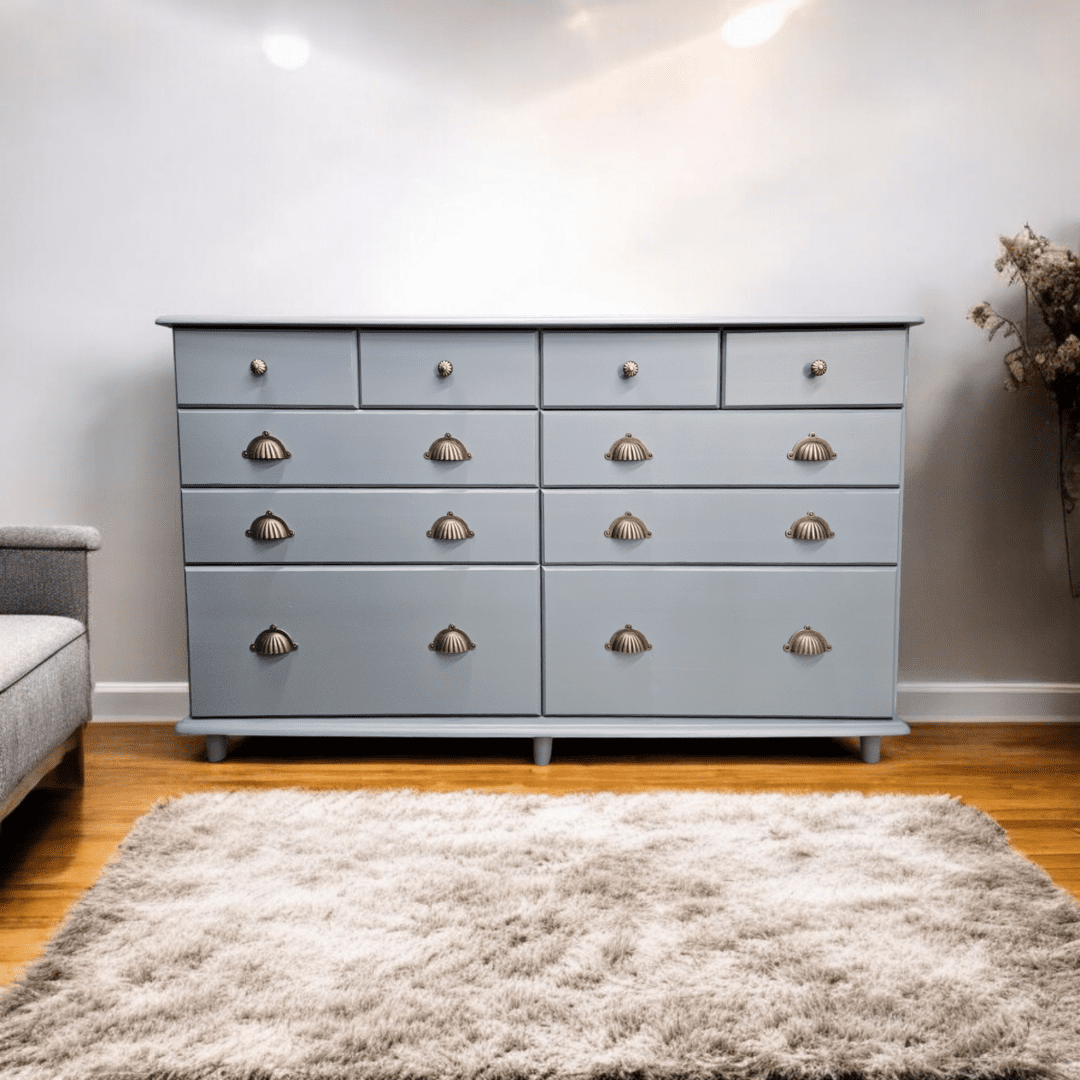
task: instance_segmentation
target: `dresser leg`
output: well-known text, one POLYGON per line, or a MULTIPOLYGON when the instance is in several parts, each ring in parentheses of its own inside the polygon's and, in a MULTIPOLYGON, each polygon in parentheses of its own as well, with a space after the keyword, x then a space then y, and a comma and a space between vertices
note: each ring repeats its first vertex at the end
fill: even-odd
POLYGON ((227 753, 227 745, 228 737, 225 735, 206 735, 206 751, 208 761, 212 763, 223 761, 227 753))
POLYGON ((551 759, 553 741, 552 737, 534 737, 533 744, 534 763, 538 766, 545 766, 549 764, 551 759))
POLYGON ((878 763, 880 760, 880 748, 881 736, 860 736, 860 743, 862 760, 867 763, 878 763))

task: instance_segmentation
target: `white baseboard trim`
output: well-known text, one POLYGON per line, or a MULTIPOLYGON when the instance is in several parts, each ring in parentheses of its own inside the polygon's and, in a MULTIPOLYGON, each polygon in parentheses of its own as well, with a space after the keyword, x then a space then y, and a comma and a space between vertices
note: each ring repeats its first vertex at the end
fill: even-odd
MULTIPOLYGON (((933 682, 905 681, 898 684, 898 713, 902 719, 918 722, 980 721, 1045 722, 1080 719, 1080 683, 1018 682, 933 682)), ((178 720, 188 715, 188 684, 184 682, 97 682, 93 690, 93 719, 112 722, 178 720)))
POLYGON ((165 720, 179 720, 189 713, 188 682, 97 682, 94 687, 92 702, 93 721, 158 722, 165 720))
POLYGON ((1022 682, 930 682, 909 681, 897 683, 897 712, 903 719, 916 722, 957 722, 966 720, 992 722, 1055 722, 1080 719, 1080 683, 1022 682))

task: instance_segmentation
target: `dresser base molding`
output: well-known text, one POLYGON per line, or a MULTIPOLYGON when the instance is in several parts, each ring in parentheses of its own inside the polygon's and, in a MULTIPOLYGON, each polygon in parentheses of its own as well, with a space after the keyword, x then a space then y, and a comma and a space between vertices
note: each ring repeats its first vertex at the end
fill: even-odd
POLYGON ((507 716, 423 717, 387 717, 331 718, 291 717, 270 718, 185 718, 176 725, 177 733, 206 735, 208 759, 213 762, 224 760, 228 736, 268 735, 302 737, 484 737, 491 738, 524 737, 533 739, 535 765, 549 765, 554 737, 579 738, 730 738, 859 737, 862 760, 871 764, 879 761, 881 736, 910 735, 910 726, 897 716, 890 719, 657 717, 533 717, 507 716))

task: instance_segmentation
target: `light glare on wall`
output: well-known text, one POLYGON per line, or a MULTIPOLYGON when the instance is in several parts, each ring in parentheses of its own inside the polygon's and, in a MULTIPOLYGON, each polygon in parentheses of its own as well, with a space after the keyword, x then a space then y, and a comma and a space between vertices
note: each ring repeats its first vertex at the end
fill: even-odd
POLYGON ((721 28, 721 37, 728 45, 738 48, 746 48, 760 44, 772 37, 779 31, 790 14, 803 4, 806 0, 765 0, 743 9, 727 19, 721 28))
POLYGON ((262 39, 262 49, 267 59, 274 65, 287 70, 295 70, 305 65, 310 57, 311 47, 307 39, 299 35, 278 33, 268 35, 262 39))

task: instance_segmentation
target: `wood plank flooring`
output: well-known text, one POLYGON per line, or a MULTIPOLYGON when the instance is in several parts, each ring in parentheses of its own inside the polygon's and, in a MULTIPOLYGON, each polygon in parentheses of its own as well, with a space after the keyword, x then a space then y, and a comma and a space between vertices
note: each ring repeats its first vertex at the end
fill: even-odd
POLYGON ((474 789, 558 794, 571 791, 685 789, 799 792, 853 790, 867 793, 950 794, 992 816, 1007 831, 1014 847, 1044 868, 1056 882, 1080 900, 1080 724, 913 724, 909 738, 883 738, 881 763, 869 766, 859 761, 857 740, 556 740, 551 766, 539 769, 531 764, 531 743, 526 740, 461 740, 233 739, 225 763, 207 764, 202 737, 176 735, 171 724, 97 724, 87 729, 86 786, 79 791, 34 791, 4 823, 0 832, 0 986, 11 982, 27 962, 38 956, 71 905, 96 879, 135 819, 159 799, 196 791, 290 786, 315 789, 408 787, 429 790, 474 789))

